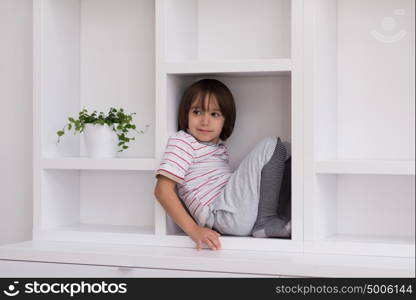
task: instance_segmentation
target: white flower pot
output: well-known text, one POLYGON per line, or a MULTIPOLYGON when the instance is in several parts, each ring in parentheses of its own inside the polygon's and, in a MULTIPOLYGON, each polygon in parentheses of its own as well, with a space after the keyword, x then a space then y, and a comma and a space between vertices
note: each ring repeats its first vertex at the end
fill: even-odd
POLYGON ((95 124, 86 124, 84 130, 84 138, 87 154, 89 157, 98 158, 109 158, 116 157, 118 149, 118 138, 116 132, 113 131, 113 126, 95 124))

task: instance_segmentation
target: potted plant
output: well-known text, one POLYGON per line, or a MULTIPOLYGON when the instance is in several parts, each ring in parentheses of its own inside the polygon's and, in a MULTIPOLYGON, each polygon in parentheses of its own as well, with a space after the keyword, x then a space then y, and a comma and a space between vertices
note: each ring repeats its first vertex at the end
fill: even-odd
MULTIPOLYGON (((84 133, 85 143, 87 152, 90 157, 103 158, 108 158, 115 157, 117 153, 128 149, 128 143, 133 140, 135 140, 135 137, 128 137, 127 134, 134 132, 142 134, 146 131, 140 130, 141 131, 136 130, 136 125, 132 124, 133 116, 137 113, 126 114, 122 108, 118 109, 111 107, 109 111, 106 115, 102 112, 98 113, 95 110, 91 115, 85 107, 80 111, 77 119, 70 117, 68 118, 69 123, 64 126, 62 130, 57 131, 58 138, 57 143, 59 143, 61 138, 65 133, 65 128, 69 131, 74 130, 74 134, 79 133, 84 133)), ((146 125, 146 129, 150 126, 146 125)))

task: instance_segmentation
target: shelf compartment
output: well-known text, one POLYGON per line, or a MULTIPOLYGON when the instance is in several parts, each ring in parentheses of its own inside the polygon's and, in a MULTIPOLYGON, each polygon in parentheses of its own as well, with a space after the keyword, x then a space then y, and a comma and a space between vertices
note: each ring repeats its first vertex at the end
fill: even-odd
POLYGON ((316 161, 324 161, 336 159, 345 160, 392 160, 415 161, 415 155, 415 1, 379 0, 375 6, 372 0, 355 1, 345 0, 324 0, 313 2, 305 2, 305 53, 309 53, 305 64, 305 80, 308 84, 304 92, 306 105, 313 116, 306 128, 305 136, 313 136, 313 144, 316 161))
MULTIPOLYGON (((232 74, 171 74, 167 76, 167 83, 166 102, 168 106, 167 125, 168 135, 177 131, 176 115, 183 91, 192 83, 202 78, 211 78, 218 79, 229 87, 235 99, 237 112, 237 119, 233 134, 227 141, 230 157, 230 166, 234 170, 241 161, 262 138, 280 136, 282 140, 292 142, 291 120, 292 116, 291 81, 291 73, 266 76, 260 76, 249 73, 243 75, 231 73, 232 74)), ((257 250, 264 249, 276 251, 292 251, 297 252, 301 251, 302 225, 302 198, 292 196, 292 222, 294 230, 292 234, 292 239, 259 239, 251 237, 240 237, 222 236, 223 246, 227 249, 244 249, 257 250)), ((169 240, 175 241, 182 246, 193 246, 192 241, 187 239, 182 230, 166 215, 166 233, 169 240)), ((295 187, 299 183, 297 171, 294 167, 293 171, 296 176, 292 182, 295 187)))
POLYGON ((171 61, 183 60, 242 59, 290 58, 291 6, 291 0, 250 0, 242 2, 238 0, 177 0, 175 1, 163 1, 165 8, 164 12, 166 51, 166 60, 171 61))
POLYGON ((279 136, 282 140, 291 142, 291 116, 292 112, 291 107, 291 78, 290 74, 283 75, 263 76, 248 74, 241 76, 234 74, 223 75, 205 74, 184 74, 167 75, 166 104, 167 102, 167 131, 168 135, 174 134, 177 130, 177 113, 181 98, 185 89, 194 82, 204 78, 209 78, 216 79, 224 83, 231 91, 234 97, 236 103, 237 117, 232 136, 227 140, 230 156, 230 164, 233 169, 238 166, 239 163, 260 140, 265 137, 275 137, 279 136))
POLYGON ((153 172, 138 171, 94 170, 43 170, 41 182, 43 187, 40 194, 42 200, 41 204, 35 198, 35 225, 34 232, 48 233, 66 232, 68 237, 81 236, 97 234, 144 234, 149 235, 154 234, 155 202, 153 195, 154 177, 153 172))
POLYGON ((122 108, 128 113, 136 113, 133 118, 138 130, 144 129, 146 125, 150 125, 146 133, 138 135, 132 134, 137 139, 129 144, 129 149, 118 154, 119 157, 154 157, 155 131, 155 32, 155 0, 126 0, 122 1, 112 0, 105 1, 93 0, 36 0, 35 4, 34 35, 34 106, 37 111, 34 121, 36 139, 40 141, 41 156, 55 158, 85 156, 85 149, 82 137, 68 132, 61 138, 61 142, 57 144, 57 131, 62 129, 68 122, 68 117, 77 117, 80 110, 85 107, 91 112, 95 110, 107 113, 111 107, 122 108))
POLYGON ((258 75, 288 74, 291 70, 291 59, 265 59, 263 60, 247 60, 207 61, 196 61, 174 62, 168 62, 164 64, 164 69, 167 74, 212 74, 210 73, 222 74, 235 73, 235 75, 242 75, 246 73, 252 76, 256 74, 258 75))
POLYGON ((322 174, 352 174, 397 175, 415 175, 415 161, 396 161, 374 160, 330 160, 328 161, 317 161, 315 164, 315 172, 322 174))
POLYGON ((128 170, 147 171, 151 171, 155 170, 156 163, 155 159, 149 158, 119 158, 103 159, 85 158, 79 157, 81 158, 72 158, 42 159, 41 164, 41 168, 46 169, 56 169, 67 170, 71 169, 76 170, 128 170))
POLYGON ((415 233, 415 185, 413 176, 399 175, 382 175, 320 174, 315 177, 316 184, 313 197, 309 197, 305 207, 306 215, 305 240, 316 248, 323 249, 318 243, 333 243, 334 247, 328 247, 327 252, 345 253, 367 255, 377 255, 384 253, 383 255, 396 256, 408 255, 414 247, 415 233), (360 248, 360 244, 369 246, 360 248))

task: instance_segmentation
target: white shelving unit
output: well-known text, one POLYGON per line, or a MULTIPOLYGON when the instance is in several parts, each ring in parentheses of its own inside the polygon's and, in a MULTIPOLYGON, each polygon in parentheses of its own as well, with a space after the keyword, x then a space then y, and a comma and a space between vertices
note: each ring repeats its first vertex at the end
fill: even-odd
POLYGON ((305 187, 304 207, 305 215, 305 252, 414 257, 415 249, 415 175, 414 146, 415 112, 414 61, 415 54, 414 37, 414 1, 377 1, 377 6, 374 1, 316 0, 305 2, 305 95, 304 99, 305 107, 305 187))
POLYGON ((75 249, 89 243, 118 247, 118 253, 124 253, 123 247, 132 247, 118 262, 103 253, 95 262, 102 265, 106 256, 116 265, 166 269, 171 265, 156 255, 170 255, 190 270, 224 272, 229 265, 231 272, 298 276, 354 276, 354 270, 369 275, 414 276, 415 268, 408 263, 414 260, 415 227, 414 68, 414 1, 408 0, 159 0, 34 0, 34 242, 0 249, 0 259, 24 260, 45 261, 80 263, 97 248, 75 249), (160 162, 169 136, 177 131, 176 118, 180 98, 186 86, 201 78, 215 78, 224 82, 234 94, 237 108, 237 120, 234 133, 227 142, 233 169, 260 139, 267 136, 279 136, 292 144, 292 239, 263 239, 223 236, 221 240, 224 251, 220 265, 207 256, 200 257, 198 267, 194 265, 191 248, 178 255, 174 247, 194 248, 194 244, 168 217, 153 196, 155 170, 160 162), (128 151, 113 159, 92 159, 85 156, 83 140, 78 136, 65 135, 60 144, 56 144, 56 131, 63 127, 68 116, 76 115, 83 106, 91 110, 106 111, 113 105, 137 113, 135 120, 138 127, 151 126, 145 134, 138 136, 128 151), (246 268, 232 259, 233 255, 252 257, 246 268), (324 266, 328 253, 333 254, 330 267, 324 266), (363 264, 363 255, 375 263, 363 264), (267 268, 264 256, 273 259, 267 268), (68 241, 76 248, 67 251, 68 241), (155 250, 145 250, 152 245, 155 250))
POLYGON ((293 143, 293 157, 299 157, 293 168, 295 191, 293 197, 294 232, 291 240, 268 239, 254 243, 252 238, 223 237, 223 244, 229 249, 248 249, 283 250, 302 252, 302 124, 302 106, 300 94, 302 70, 300 45, 302 41, 302 1, 276 0, 249 1, 161 0, 90 1, 80 0, 39 0, 35 2, 35 111, 34 115, 35 155, 35 185, 34 236, 36 240, 106 241, 138 244, 192 246, 192 242, 166 215, 153 196, 154 174, 164 150, 168 136, 177 131, 176 116, 181 95, 186 86, 201 77, 219 78, 230 87, 237 101, 238 117, 235 132, 229 142, 233 168, 237 166, 240 161, 261 138, 268 136, 279 136, 293 143), (60 144, 56 145, 56 131, 64 125, 68 116, 75 115, 84 105, 91 110, 105 110, 112 106, 118 106, 137 113, 138 127, 150 124, 150 130, 137 138, 137 142, 117 159, 91 159, 85 156, 83 140, 78 136, 64 136, 60 144), (212 24, 215 17, 215 29, 212 24))

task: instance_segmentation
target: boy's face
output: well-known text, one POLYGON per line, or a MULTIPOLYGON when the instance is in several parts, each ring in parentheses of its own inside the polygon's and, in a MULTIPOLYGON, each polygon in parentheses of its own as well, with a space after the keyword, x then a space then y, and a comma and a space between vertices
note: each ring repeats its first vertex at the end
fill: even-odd
POLYGON ((210 142, 217 143, 223 128, 225 119, 221 112, 220 108, 215 97, 207 95, 207 97, 202 101, 195 100, 192 104, 190 110, 188 114, 188 127, 190 134, 194 136, 197 140, 205 142, 210 142), (204 107, 200 107, 202 102, 204 107))

